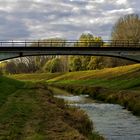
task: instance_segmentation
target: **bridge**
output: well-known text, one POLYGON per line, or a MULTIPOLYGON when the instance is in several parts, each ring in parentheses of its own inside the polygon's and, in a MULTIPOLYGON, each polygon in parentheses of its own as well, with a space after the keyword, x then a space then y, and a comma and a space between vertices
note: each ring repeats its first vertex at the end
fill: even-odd
POLYGON ((49 55, 78 55, 97 56, 107 56, 121 58, 134 61, 136 62, 140 62, 140 40, 138 43, 134 43, 130 41, 122 40, 123 41, 118 40, 120 41, 114 41, 98 42, 92 41, 88 42, 84 41, 83 42, 77 41, 1 41, 0 44, 0 61, 6 60, 14 58, 30 56, 49 55))

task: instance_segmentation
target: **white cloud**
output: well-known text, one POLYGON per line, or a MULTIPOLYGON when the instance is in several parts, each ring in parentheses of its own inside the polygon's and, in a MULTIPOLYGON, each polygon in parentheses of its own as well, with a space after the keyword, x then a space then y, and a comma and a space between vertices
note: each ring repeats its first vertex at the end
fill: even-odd
POLYGON ((96 7, 93 5, 87 5, 84 7, 88 10, 92 10, 96 7))
POLYGON ((73 7, 72 10, 72 12, 77 13, 79 13, 80 10, 79 7, 73 7))
POLYGON ((140 2, 137 2, 137 0, 4 0, 6 1, 0 0, 0 39, 22 39, 43 38, 59 36, 71 39, 75 38, 83 32, 86 31, 92 32, 93 34, 101 36, 101 35, 105 38, 109 38, 111 30, 111 28, 115 22, 119 17, 123 15, 132 13, 139 10, 139 6, 140 2))
POLYGON ((108 11, 103 14, 105 15, 109 15, 107 16, 111 15, 116 14, 114 15, 119 14, 123 14, 121 13, 126 14, 130 14, 134 13, 134 12, 133 8, 129 8, 125 9, 117 9, 108 11))
POLYGON ((126 4, 124 5, 128 4, 128 1, 127 0, 116 0, 116 3, 120 5, 122 4, 126 4))

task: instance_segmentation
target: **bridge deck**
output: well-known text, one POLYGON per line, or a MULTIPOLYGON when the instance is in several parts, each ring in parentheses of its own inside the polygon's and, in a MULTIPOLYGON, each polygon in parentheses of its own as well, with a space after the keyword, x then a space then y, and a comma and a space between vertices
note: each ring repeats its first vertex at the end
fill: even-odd
POLYGON ((20 52, 31 51, 33 52, 40 51, 44 52, 42 51, 68 51, 66 52, 71 51, 107 51, 105 52, 112 51, 133 51, 137 52, 135 51, 140 51, 140 48, 138 47, 0 47, 0 52, 20 52))
POLYGON ((135 61, 138 62, 140 62, 140 41, 136 43, 134 43, 131 41, 123 40, 115 41, 111 40, 113 41, 101 42, 91 41, 87 42, 75 41, 1 41, 0 44, 0 61, 9 59, 14 58, 26 56, 48 55, 85 55, 100 56, 104 56, 117 57, 135 61))

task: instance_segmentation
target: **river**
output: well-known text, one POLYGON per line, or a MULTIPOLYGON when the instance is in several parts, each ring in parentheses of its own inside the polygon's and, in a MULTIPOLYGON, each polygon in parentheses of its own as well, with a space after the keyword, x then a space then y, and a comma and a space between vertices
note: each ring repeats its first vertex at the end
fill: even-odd
POLYGON ((132 113, 128 111, 121 106, 120 105, 110 104, 99 102, 96 101, 89 98, 88 95, 82 95, 76 96, 69 94, 69 93, 62 90, 57 89, 57 93, 58 93, 55 97, 64 99, 64 100, 68 102, 69 105, 75 106, 82 109, 88 114, 89 118, 93 121, 95 130, 97 132, 108 140, 140 140, 140 118, 133 115, 132 114, 132 113), (58 94, 61 93, 63 94, 58 94))

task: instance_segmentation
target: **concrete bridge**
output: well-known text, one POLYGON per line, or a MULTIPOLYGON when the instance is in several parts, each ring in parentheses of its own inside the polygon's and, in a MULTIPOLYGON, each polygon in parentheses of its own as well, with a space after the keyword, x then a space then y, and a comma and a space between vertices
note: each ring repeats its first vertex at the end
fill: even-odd
POLYGON ((97 56, 107 56, 121 58, 131 60, 136 62, 140 62, 140 43, 125 42, 118 41, 112 42, 114 41, 106 42, 93 42, 93 41, 88 44, 85 44, 85 42, 69 41, 46 41, 48 42, 42 41, 3 41, 1 42, 0 43, 0 61, 6 60, 14 58, 29 56, 49 55, 78 55, 97 56), (86 45, 85 46, 85 47, 82 46, 86 45))

